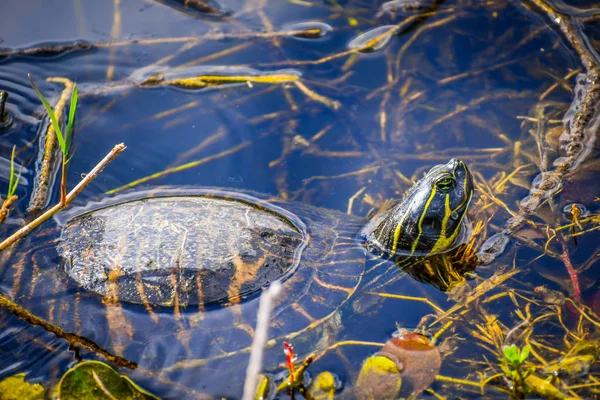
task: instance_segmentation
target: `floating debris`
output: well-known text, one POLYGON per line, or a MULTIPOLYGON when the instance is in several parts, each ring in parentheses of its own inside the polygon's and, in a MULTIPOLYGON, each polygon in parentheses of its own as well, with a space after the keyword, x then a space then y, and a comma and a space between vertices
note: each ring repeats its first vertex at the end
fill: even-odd
POLYGON ((375 28, 360 35, 355 38, 348 44, 348 48, 352 50, 356 50, 363 53, 371 53, 383 49, 390 41, 393 35, 397 32, 398 28, 396 25, 386 25, 375 28))
POLYGON ((561 171, 566 169, 570 170, 578 167, 592 153, 596 139, 598 129, 600 126, 600 109, 597 105, 600 98, 600 71, 594 71, 587 73, 582 73, 577 76, 574 91, 574 98, 569 108, 564 117, 564 128, 562 133, 559 138, 560 146, 566 153, 566 159, 556 160, 554 165, 558 167, 561 171))
POLYGON ((551 172, 543 172, 534 178, 531 185, 532 187, 530 193, 539 197, 547 199, 551 198, 558 193, 559 193, 563 186, 563 183, 558 174, 551 172))
POLYGON ((0 91, 0 130, 8 129, 12 125, 13 119, 11 115, 6 111, 6 104, 9 94, 8 92, 4 91, 0 91))
POLYGON ((196 11, 203 15, 215 17, 224 17, 232 15, 232 11, 216 1, 212 0, 154 0, 160 3, 177 8, 185 10, 191 10, 196 11))
POLYGON ((380 10, 375 17, 378 18, 385 14, 389 14, 395 18, 396 14, 404 12, 417 11, 421 11, 425 9, 430 7, 429 1, 411 0, 394 0, 383 3, 380 7, 380 10))
POLYGON ((249 85, 256 83, 276 84, 291 83, 299 80, 301 76, 300 72, 290 69, 263 72, 248 68, 216 67, 193 67, 195 68, 177 69, 170 69, 164 68, 160 69, 144 70, 132 77, 136 84, 143 87, 160 86, 171 86, 191 90, 204 89, 213 86, 244 84, 249 85))
POLYGON ((302 39, 319 39, 324 37, 333 31, 333 28, 329 25, 325 23, 314 21, 308 21, 289 25, 284 27, 282 31, 287 32, 291 35, 290 36, 302 39))
POLYGON ((0 59, 15 56, 32 56, 51 57, 65 54, 74 51, 83 51, 91 49, 95 46, 87 41, 76 41, 71 43, 54 44, 50 43, 46 44, 41 44, 28 48, 14 49, 6 48, 0 49, 0 59))

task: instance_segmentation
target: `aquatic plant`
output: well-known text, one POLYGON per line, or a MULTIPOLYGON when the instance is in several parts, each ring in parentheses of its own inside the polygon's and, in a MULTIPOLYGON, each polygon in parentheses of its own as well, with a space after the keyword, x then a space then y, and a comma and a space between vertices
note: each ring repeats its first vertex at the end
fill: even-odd
POLYGON ((9 198, 15 195, 18 183, 20 179, 22 168, 19 172, 19 176, 15 177, 15 169, 14 164, 15 152, 16 146, 13 146, 12 152, 11 155, 10 172, 9 185, 8 189, 7 198, 9 198))
POLYGON ((37 95, 41 101, 48 114, 61 150, 62 156, 61 179, 60 194, 61 192, 61 204, 66 204, 67 189, 66 188, 66 179, 67 165, 70 159, 69 154, 69 150, 74 123, 78 97, 78 89, 76 84, 74 84, 71 95, 70 108, 68 118, 66 131, 64 136, 58 120, 52 108, 46 99, 40 91, 32 79, 31 75, 28 75, 31 84, 37 95))
POLYGON ((521 349, 515 344, 511 344, 510 346, 504 346, 502 350, 503 350, 504 357, 500 358, 500 364, 506 378, 512 382, 511 388, 519 395, 524 394, 528 392, 525 382, 526 378, 532 374, 535 370, 534 368, 524 368, 524 364, 529 356, 532 347, 528 344, 521 349))

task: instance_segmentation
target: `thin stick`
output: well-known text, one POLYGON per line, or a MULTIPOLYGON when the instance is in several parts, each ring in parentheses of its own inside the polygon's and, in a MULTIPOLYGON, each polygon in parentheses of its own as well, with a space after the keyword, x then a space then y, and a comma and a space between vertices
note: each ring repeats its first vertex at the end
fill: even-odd
POLYGON ((149 181, 155 179, 162 177, 169 174, 201 165, 209 162, 229 155, 243 149, 252 143, 248 141, 245 141, 232 148, 216 154, 182 165, 176 167, 168 168, 162 171, 142 178, 106 192, 106 194, 111 195, 113 194, 149 181))
POLYGON ((40 216, 23 227, 6 239, 0 244, 0 251, 2 251, 16 242, 28 234, 34 229, 50 218, 69 204, 92 180, 96 178, 99 173, 119 154, 126 149, 125 145, 122 143, 114 146, 112 150, 84 177, 66 197, 64 204, 60 203, 47 210, 40 216))
POLYGON ((259 302, 259 307, 254 339, 252 344, 250 358, 246 372, 246 378, 244 383, 243 400, 252 400, 255 396, 256 385, 262 364, 264 348, 268 338, 268 332, 269 320, 273 305, 273 300, 277 297, 281 290, 281 282, 275 281, 261 296, 259 302))
POLYGON ((72 346, 78 346, 83 347, 97 354, 101 355, 109 361, 117 365, 132 369, 137 368, 137 364, 122 357, 113 355, 99 346, 94 342, 82 336, 80 336, 64 331, 58 327, 38 317, 22 307, 3 296, 0 296, 0 307, 7 310, 20 319, 32 325, 39 326, 65 340, 72 346))

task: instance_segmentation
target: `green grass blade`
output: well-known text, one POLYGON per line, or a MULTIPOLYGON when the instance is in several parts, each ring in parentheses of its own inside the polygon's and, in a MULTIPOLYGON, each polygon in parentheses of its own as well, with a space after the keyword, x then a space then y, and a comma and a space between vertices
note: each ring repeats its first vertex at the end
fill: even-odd
POLYGON ((64 154, 67 150, 64 138, 56 117, 51 107, 45 98, 39 90, 30 75, 28 74, 29 79, 31 84, 44 106, 50 118, 56 134, 60 147, 64 154))
POLYGON ((13 148, 11 158, 11 168, 9 185, 8 190, 8 194, 7 198, 8 198, 14 195, 18 186, 22 172, 23 167, 21 165, 18 176, 17 176, 15 180, 14 167, 14 161, 16 146, 13 146, 13 148))
POLYGON ((70 144, 72 131, 74 123, 75 114, 78 100, 78 88, 76 84, 74 85, 71 98, 70 109, 65 140, 67 151, 70 144))
POLYGON ((9 183, 8 190, 8 194, 7 198, 11 197, 14 194, 13 189, 15 178, 14 173, 14 162, 15 152, 16 146, 13 146, 11 158, 10 173, 9 183))
POLYGON ((14 185, 11 190, 11 196, 15 194, 19 183, 22 172, 22 165, 19 171, 19 172, 19 173, 14 183, 14 185))

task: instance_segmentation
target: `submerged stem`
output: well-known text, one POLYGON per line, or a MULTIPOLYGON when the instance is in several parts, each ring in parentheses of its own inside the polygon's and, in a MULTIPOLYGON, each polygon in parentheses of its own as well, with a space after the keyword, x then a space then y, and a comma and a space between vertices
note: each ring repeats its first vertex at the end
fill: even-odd
POLYGON ((46 330, 67 341, 71 346, 82 347, 86 348, 91 351, 102 356, 114 364, 131 369, 137 368, 137 364, 122 357, 114 355, 105 350, 92 341, 84 337, 68 332, 64 331, 58 327, 36 316, 26 309, 11 301, 5 297, 0 295, 0 307, 8 311, 20 319, 32 325, 39 326, 46 330))

